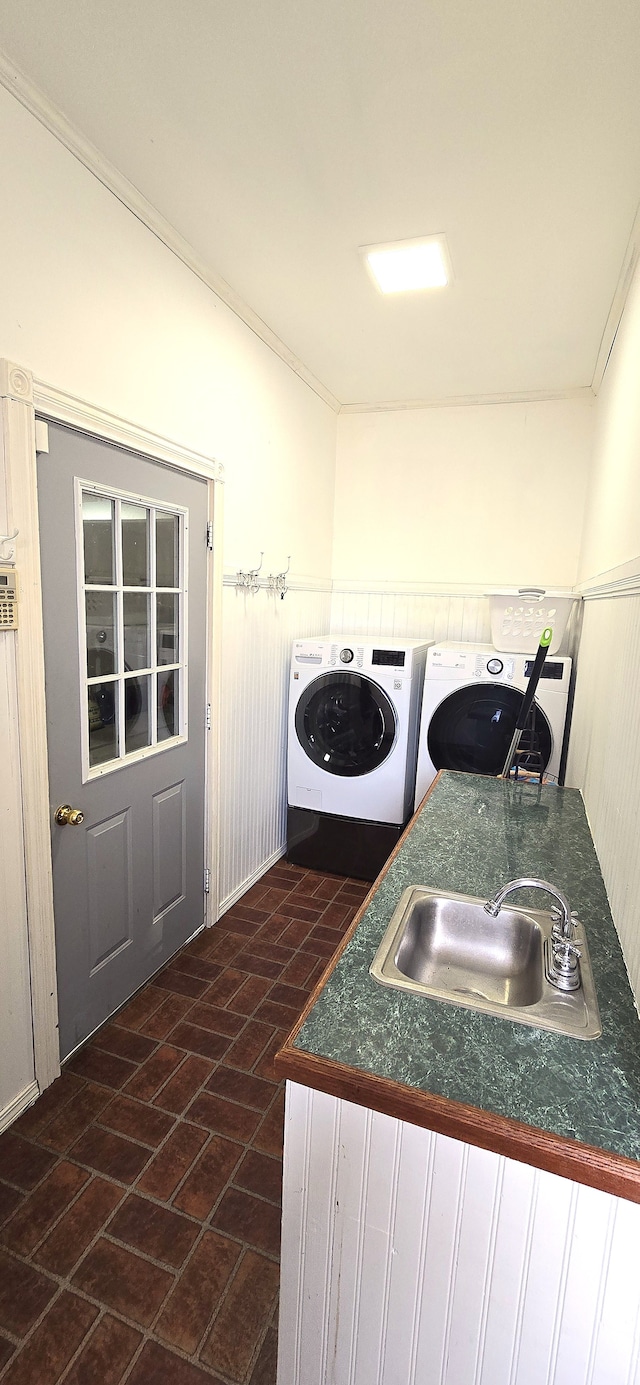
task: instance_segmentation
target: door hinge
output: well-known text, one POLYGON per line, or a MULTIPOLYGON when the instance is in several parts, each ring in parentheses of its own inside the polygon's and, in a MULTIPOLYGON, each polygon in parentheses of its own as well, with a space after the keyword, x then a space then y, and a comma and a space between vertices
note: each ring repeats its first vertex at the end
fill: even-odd
POLYGON ((211 730, 211 704, 207 702, 205 724, 207 732, 211 730))
POLYGON ((48 423, 44 420, 37 418, 35 421, 35 449, 37 454, 49 454, 49 434, 48 423))
POLYGON ((213 521, 207 521, 207 527, 206 538, 207 548, 209 551, 213 551, 213 521))
POLYGON ((205 867, 204 872, 204 893, 207 894, 210 892, 210 869, 205 867))

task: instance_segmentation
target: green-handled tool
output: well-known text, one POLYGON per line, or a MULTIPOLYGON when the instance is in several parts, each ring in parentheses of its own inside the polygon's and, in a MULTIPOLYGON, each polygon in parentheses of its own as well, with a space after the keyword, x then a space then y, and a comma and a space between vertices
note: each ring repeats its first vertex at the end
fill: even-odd
POLYGON ((542 633, 530 677, 527 689, 524 695, 513 736, 503 768, 501 777, 507 778, 522 735, 535 694, 546 655, 552 639, 553 632, 551 627, 546 627, 542 633))

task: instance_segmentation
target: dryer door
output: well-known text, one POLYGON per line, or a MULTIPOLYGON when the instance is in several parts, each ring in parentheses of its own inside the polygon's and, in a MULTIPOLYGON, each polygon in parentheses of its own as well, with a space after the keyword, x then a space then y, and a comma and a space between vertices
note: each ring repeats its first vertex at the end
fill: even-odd
MULTIPOLYGON (((433 714, 428 731, 428 752, 435 768, 495 776, 501 773, 522 703, 522 693, 510 686, 481 684, 461 687, 444 699, 433 714)), ((548 720, 541 708, 535 702, 535 733, 545 769, 552 754, 552 735, 548 720)))
POLYGON ((379 767, 391 753, 396 737, 396 718, 393 706, 383 689, 363 675, 345 671, 322 675, 309 684, 301 696, 296 709, 295 722, 298 739, 307 756, 318 766, 329 773, 342 776, 364 775, 379 767))

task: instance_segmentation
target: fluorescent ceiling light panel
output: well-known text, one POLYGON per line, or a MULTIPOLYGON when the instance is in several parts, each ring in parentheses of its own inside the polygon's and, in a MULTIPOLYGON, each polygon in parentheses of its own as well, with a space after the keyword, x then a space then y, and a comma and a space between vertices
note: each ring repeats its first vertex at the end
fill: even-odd
POLYGON ((452 277, 444 234, 399 242, 360 248, 367 266, 378 288, 385 294, 443 287, 449 284, 452 277))

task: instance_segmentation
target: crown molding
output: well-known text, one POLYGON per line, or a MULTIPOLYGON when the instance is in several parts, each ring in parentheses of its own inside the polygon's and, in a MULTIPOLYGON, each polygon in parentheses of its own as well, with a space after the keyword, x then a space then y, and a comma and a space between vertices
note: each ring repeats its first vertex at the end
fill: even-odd
POLYGON ((402 401, 388 401, 373 403, 353 403, 340 405, 339 414, 365 414, 369 413, 411 411, 443 408, 547 402, 562 400, 582 400, 591 404, 594 400, 594 393, 590 386, 553 391, 520 391, 503 393, 453 396, 402 401))
POLYGON ((591 387, 595 396, 599 392, 615 341, 640 255, 640 205, 636 213, 622 263, 617 285, 613 297, 608 317, 604 328, 596 361, 591 387))
POLYGON ((150 231, 276 355, 318 396, 337 414, 340 404, 335 397, 245 302, 226 281, 198 256, 192 247, 128 179, 72 124, 58 107, 0 51, 0 83, 150 231))

